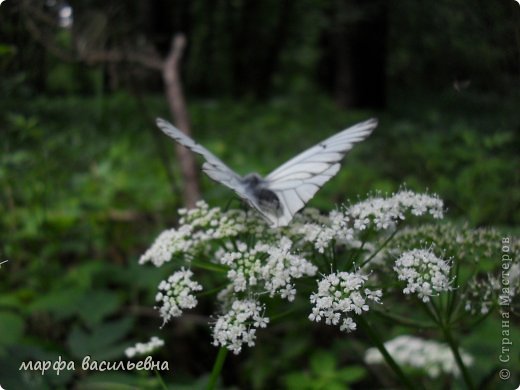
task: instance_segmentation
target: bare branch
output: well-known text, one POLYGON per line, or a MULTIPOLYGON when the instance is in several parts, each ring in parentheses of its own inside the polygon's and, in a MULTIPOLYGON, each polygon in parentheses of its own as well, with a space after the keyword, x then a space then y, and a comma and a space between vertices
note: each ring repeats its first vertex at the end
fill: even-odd
POLYGON ((151 54, 143 52, 137 52, 133 53, 116 50, 87 50, 80 54, 80 58, 89 64, 110 63, 125 62, 136 63, 144 67, 156 70, 162 70, 163 66, 162 60, 160 58, 156 53, 151 54))
MULTIPOLYGON (((163 67, 162 60, 157 52, 151 48, 145 48, 138 51, 134 49, 126 51, 119 49, 104 50, 88 49, 84 49, 73 51, 62 47, 56 43, 54 37, 43 28, 39 26, 40 24, 55 31, 58 28, 56 20, 48 14, 33 6, 27 1, 22 2, 22 10, 25 15, 24 19, 27 28, 33 38, 47 49, 51 53, 62 60, 68 62, 74 62, 83 61, 91 65, 106 63, 111 63, 126 62, 135 63, 147 68, 162 71, 163 67)), ((76 42, 75 47, 80 47, 76 42)))
MULTIPOLYGON (((162 72, 165 85, 167 98, 172 115, 178 128, 188 135, 191 135, 191 127, 185 101, 180 74, 180 64, 186 44, 186 37, 182 34, 177 34, 173 37, 170 51, 163 64, 162 72)), ((198 173, 195 160, 192 153, 178 144, 176 144, 176 152, 179 160, 184 181, 183 196, 186 207, 194 207, 196 202, 200 197, 200 192, 198 182, 198 173)))
POLYGON ((51 53, 60 59, 67 62, 76 62, 77 59, 73 53, 56 44, 53 39, 41 28, 38 25, 33 19, 33 17, 41 21, 48 26, 56 28, 57 27, 54 21, 46 14, 28 5, 28 2, 23 2, 21 8, 24 15, 24 21, 27 29, 33 38, 43 46, 51 53))

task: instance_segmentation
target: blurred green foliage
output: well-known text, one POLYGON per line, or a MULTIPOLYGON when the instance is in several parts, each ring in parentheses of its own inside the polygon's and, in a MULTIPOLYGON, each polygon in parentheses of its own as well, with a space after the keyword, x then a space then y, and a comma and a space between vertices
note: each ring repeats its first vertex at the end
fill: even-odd
MULTIPOLYGON (((74 29, 45 30, 61 49, 74 49, 73 36, 89 48, 135 47, 145 37, 164 55, 174 32, 186 31, 189 45, 184 55, 183 76, 195 138, 241 173, 256 171, 265 174, 303 149, 354 123, 376 115, 381 123, 372 136, 351 151, 338 175, 322 189, 309 204, 325 211, 374 191, 392 192, 405 183, 411 190, 436 192, 447 203, 449 219, 475 226, 495 225, 508 230, 518 229, 520 214, 518 40, 518 5, 513 1, 495 2, 448 0, 424 3, 412 0, 351 2, 307 0, 297 1, 210 1, 128 2, 124 5, 98 0, 73 0, 74 29), (336 62, 345 47, 336 44, 340 31, 369 16, 378 7, 385 7, 382 23, 387 23, 386 82, 389 92, 386 112, 341 111, 323 91, 336 81, 336 62), (263 103, 251 99, 261 91, 268 92, 263 103)), ((205 318, 210 301, 202 301, 192 317, 186 316, 160 332, 160 320, 152 308, 158 282, 167 276, 168 270, 137 266, 137 260, 160 231, 175 224, 177 208, 181 207, 179 172, 172 143, 152 123, 155 116, 169 117, 162 96, 134 96, 136 91, 160 91, 160 76, 129 63, 92 66, 59 60, 43 48, 29 31, 19 2, 7 1, 1 6, 0 84, 0 261, 10 260, 0 266, 0 384, 6 388, 74 388, 83 389, 160 388, 162 380, 179 388, 203 388, 215 356, 205 318), (170 362, 171 371, 160 378, 153 373, 141 372, 30 374, 19 371, 20 362, 30 360, 79 360, 87 354, 97 359, 124 360, 123 349, 158 333, 168 345, 154 358, 170 362)), ((362 359, 365 342, 309 323, 303 320, 279 323, 260 335, 256 347, 226 361, 225 383, 237 383, 244 388, 345 388, 353 383, 374 387, 370 373, 350 365, 362 359)), ((492 320, 462 344, 478 357, 473 373, 480 375, 495 365, 500 323, 492 320)), ((229 190, 201 175, 204 198, 212 205, 226 206, 233 195, 229 190)), ((62 2, 45 2, 50 15, 56 16, 62 2)), ((382 319, 380 333, 398 335, 399 329, 388 330, 382 319)))
MULTIPOLYGON (((124 348, 159 332, 160 321, 151 309, 158 282, 166 276, 165 270, 137 266, 137 259, 160 231, 175 224, 176 210, 180 206, 178 170, 174 161, 173 144, 155 128, 150 114, 167 117, 162 99, 148 96, 142 103, 127 94, 93 98, 74 97, 3 102, 3 132, 0 162, 0 204, 1 258, 10 259, 0 270, 0 377, 7 388, 55 388, 72 382, 72 373, 28 377, 16 376, 20 362, 29 359, 79 359, 88 354, 97 359, 122 360, 124 348)), ((429 100, 425 97, 395 98, 395 106, 383 113, 340 110, 325 96, 279 97, 266 102, 219 100, 192 101, 190 107, 195 137, 241 173, 258 171, 264 174, 303 149, 345 127, 371 116, 378 116, 381 123, 373 135, 349 154, 341 171, 310 203, 327 211, 337 203, 347 202, 372 191, 395 191, 405 181, 410 189, 435 191, 447 202, 449 219, 469 220, 471 225, 497 225, 510 228, 518 225, 518 126, 515 101, 450 92, 429 100)), ((271 340, 244 354, 245 365, 231 357, 231 373, 246 371, 255 388, 263 388, 277 377, 281 386, 293 387, 304 382, 308 388, 344 386, 359 380, 364 370, 345 367, 342 354, 356 346, 340 344, 333 352, 315 352, 311 342, 302 341, 299 332, 288 327, 285 348, 274 343, 280 361, 269 355, 271 340), (301 358, 312 352, 308 362, 301 358), (273 364, 261 364, 268 358, 273 364)), ((175 329, 160 332, 169 346, 155 358, 169 360, 174 369, 175 383, 191 384, 209 371, 216 351, 210 346, 207 328, 181 319, 175 329), (168 337, 176 340, 170 348, 168 337), (179 344, 179 333, 186 341, 179 344)), ((111 383, 125 383, 143 388, 158 388, 161 379, 141 373, 93 373, 74 379, 79 386, 107 386, 111 383)), ((225 206, 232 192, 202 176, 204 197, 210 204, 225 206)), ((304 332, 313 332, 307 323, 304 332)))
POLYGON ((335 355, 333 353, 324 351, 316 351, 310 358, 309 365, 311 370, 305 371, 297 371, 292 373, 288 373, 285 377, 286 388, 311 390, 326 389, 340 390, 341 389, 350 389, 349 384, 357 382, 365 376, 365 370, 361 367, 352 365, 345 368, 338 369, 335 355))

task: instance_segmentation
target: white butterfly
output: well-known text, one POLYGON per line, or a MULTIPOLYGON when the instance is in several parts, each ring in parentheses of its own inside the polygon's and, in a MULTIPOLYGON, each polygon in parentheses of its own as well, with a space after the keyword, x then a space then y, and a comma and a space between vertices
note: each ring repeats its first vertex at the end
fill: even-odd
POLYGON ((377 125, 377 119, 371 119, 355 125, 340 132, 299 154, 276 169, 264 178, 256 173, 251 173, 243 177, 237 174, 212 153, 165 120, 159 118, 155 121, 163 132, 181 144, 204 157, 206 161, 203 165, 203 171, 212 179, 230 188, 250 205, 260 213, 262 217, 274 227, 285 226, 291 221, 293 217, 315 194, 321 187, 340 170, 340 162, 354 144, 363 140, 370 134, 377 125))

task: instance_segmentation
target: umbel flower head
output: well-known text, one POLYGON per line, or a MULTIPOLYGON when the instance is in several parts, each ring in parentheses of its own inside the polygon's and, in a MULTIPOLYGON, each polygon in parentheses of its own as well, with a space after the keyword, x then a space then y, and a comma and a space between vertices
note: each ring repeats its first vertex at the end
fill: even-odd
POLYGON ((181 270, 174 273, 167 279, 162 281, 158 286, 159 291, 156 296, 156 301, 160 303, 159 309, 161 317, 163 318, 163 325, 173 317, 177 317, 182 315, 184 309, 190 309, 196 306, 198 302, 192 292, 201 291, 203 287, 197 282, 192 280, 193 272, 182 268, 181 270))
POLYGON ((256 288, 260 292, 267 291, 271 297, 278 295, 290 301, 294 300, 296 291, 292 280, 306 276, 313 276, 318 268, 304 258, 291 253, 292 241, 285 236, 279 241, 270 244, 258 243, 250 250, 245 243, 238 243, 236 251, 222 253, 220 257, 220 263, 229 267, 227 275, 235 292, 250 291, 256 288))
POLYGON ((464 295, 465 301, 465 310, 473 314, 479 314, 486 315, 492 308, 507 303, 514 311, 516 307, 514 300, 518 298, 520 287, 520 263, 517 262, 505 269, 501 268, 498 274, 486 274, 480 279, 475 278, 468 283, 468 287, 464 295))
MULTIPOLYGON (((270 298, 278 297, 290 302, 296 299, 297 279, 317 276, 318 264, 324 265, 337 254, 339 271, 316 279, 319 287, 310 297, 312 308, 309 320, 338 326, 342 331, 350 332, 356 329, 355 317, 369 311, 369 304, 381 302, 382 290, 367 288, 368 276, 357 272, 340 272, 350 269, 352 257, 341 258, 343 253, 355 248, 360 264, 367 265, 378 252, 375 242, 365 241, 369 238, 387 234, 401 221, 411 215, 426 215, 442 218, 443 204, 439 198, 425 194, 416 194, 409 191, 401 191, 389 197, 375 197, 324 215, 315 210, 304 210, 288 227, 272 229, 254 212, 213 208, 200 201, 193 210, 180 209, 179 227, 164 231, 141 257, 139 264, 150 263, 158 267, 168 262, 179 264, 179 269, 159 285, 156 300, 164 324, 197 305, 196 293, 202 290, 202 286, 194 280, 192 271, 183 267, 198 267, 215 272, 215 282, 222 286, 216 299, 224 302, 224 312, 212 324, 214 344, 226 347, 236 353, 240 352, 244 345, 254 345, 257 329, 265 327, 270 320, 263 314, 270 298), (365 229, 370 229, 370 235, 365 234, 365 229), (256 299, 261 296, 263 304, 256 299)), ((405 293, 417 292, 423 300, 449 286, 445 264, 431 260, 427 255, 423 260, 416 263, 405 261, 407 257, 401 259, 401 272, 408 283, 405 293)), ((380 255, 389 254, 381 250, 380 255)))
POLYGON ((255 345, 256 333, 256 328, 266 328, 269 318, 262 316, 266 306, 255 300, 245 299, 247 300, 236 300, 232 302, 230 310, 222 316, 218 317, 212 329, 213 333, 213 345, 225 347, 237 355, 242 350, 242 343, 251 347, 255 345))
POLYGON ((443 201, 435 195, 423 194, 417 194, 406 190, 402 190, 388 197, 372 197, 339 210, 335 210, 329 213, 328 218, 318 217, 309 213, 309 218, 304 219, 304 223, 292 226, 292 234, 303 236, 304 241, 312 243, 318 252, 323 253, 334 242, 351 246, 358 246, 356 236, 369 229, 377 231, 387 231, 395 228, 398 223, 406 219, 407 215, 419 216, 428 215, 436 219, 443 219, 443 201))
POLYGON ((403 290, 403 294, 411 294, 416 293, 423 302, 428 302, 431 297, 451 289, 451 280, 449 279, 450 267, 449 262, 437 257, 431 250, 421 249, 416 249, 403 253, 395 262, 394 269, 397 273, 399 280, 406 281, 407 285, 403 290))
MULTIPOLYGON (((398 364, 422 370, 426 372, 428 376, 435 378, 442 374, 457 376, 460 374, 459 370, 452 352, 449 346, 432 340, 426 340, 412 336, 406 335, 401 335, 392 340, 385 342, 384 346, 392 357, 398 364)), ((380 364, 384 362, 382 354, 375 348, 369 348, 365 354, 365 362, 369 364, 380 364)), ((467 367, 473 363, 473 357, 461 349, 460 353, 463 361, 467 367)))
POLYGON ((387 198, 379 197, 373 197, 361 202, 355 204, 346 209, 345 214, 352 219, 355 230, 364 230, 369 227, 373 227, 378 230, 383 230, 394 226, 399 221, 404 220, 407 212, 409 212, 413 215, 418 216, 429 214, 434 218, 439 219, 443 218, 443 202, 438 197, 426 194, 417 194, 411 191, 406 190, 402 190, 387 198))
MULTIPOLYGON (((158 267, 166 262, 170 261, 173 255, 178 254, 182 255, 184 259, 189 261, 195 255, 204 248, 207 243, 212 240, 234 237, 240 233, 246 231, 248 227, 246 223, 246 213, 239 210, 234 210, 224 213, 219 207, 209 208, 207 203, 203 201, 196 202, 196 207, 188 210, 184 209, 179 209, 180 221, 180 226, 176 229, 169 229, 161 233, 150 248, 143 254, 139 260, 139 264, 143 264, 147 262, 151 262, 158 267)), ((255 219, 247 215, 248 220, 255 219)))
POLYGON ((145 343, 136 343, 135 347, 130 347, 125 350, 125 353, 128 358, 131 358, 135 356, 149 355, 154 351, 163 346, 164 346, 164 341, 155 336, 152 336, 149 342, 145 343))
POLYGON ((324 319, 327 325, 337 325, 341 323, 340 330, 350 332, 356 330, 356 324, 350 315, 353 313, 359 315, 369 310, 368 301, 380 302, 382 294, 381 290, 372 291, 367 288, 363 289, 367 276, 356 273, 341 272, 331 274, 326 276, 318 282, 318 292, 311 295, 310 300, 314 305, 312 312, 309 316, 309 320, 319 322, 324 319))

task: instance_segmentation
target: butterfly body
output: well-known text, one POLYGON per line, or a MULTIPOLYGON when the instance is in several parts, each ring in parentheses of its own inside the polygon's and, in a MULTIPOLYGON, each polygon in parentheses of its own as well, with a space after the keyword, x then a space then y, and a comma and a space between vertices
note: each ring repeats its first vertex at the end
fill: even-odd
POLYGON ((352 147, 354 143, 359 142, 366 138, 377 125, 377 120, 373 119, 357 124, 334 135, 306 150, 280 166, 264 178, 257 173, 253 173, 243 176, 237 174, 213 154, 165 120, 158 118, 156 123, 163 132, 181 144, 204 157, 206 161, 201 168, 212 179, 230 188, 253 208, 257 210, 264 219, 274 227, 286 226, 297 212, 308 202, 321 187, 340 170, 340 162, 344 156, 352 147))
POLYGON ((272 213, 278 215, 283 211, 280 200, 276 194, 268 188, 268 182, 259 175, 255 173, 251 173, 241 178, 246 191, 254 201, 257 206, 253 205, 253 207, 258 207, 267 213, 272 213))

